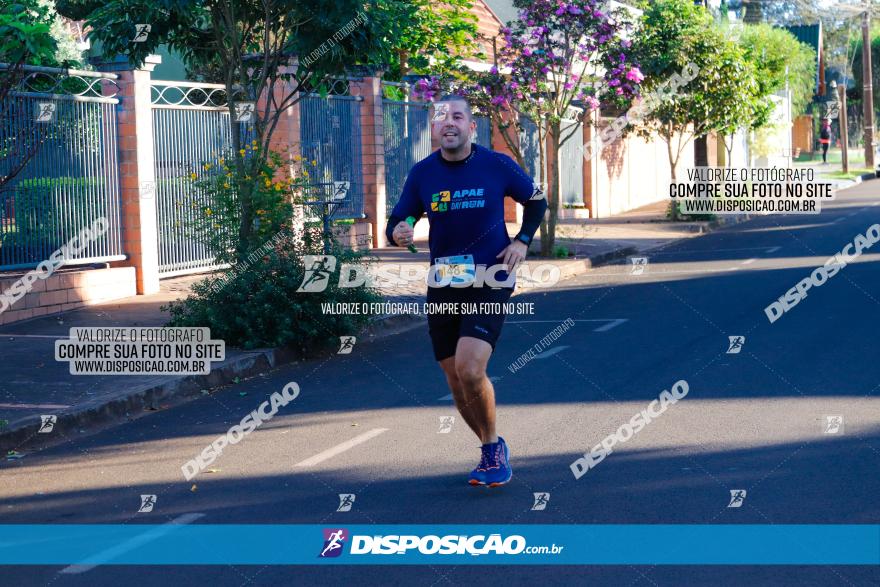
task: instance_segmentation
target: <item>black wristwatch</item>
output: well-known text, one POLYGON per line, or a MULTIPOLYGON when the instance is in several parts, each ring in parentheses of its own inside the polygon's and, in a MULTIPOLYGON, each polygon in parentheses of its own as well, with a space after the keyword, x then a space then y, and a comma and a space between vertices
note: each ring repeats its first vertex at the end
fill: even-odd
POLYGON ((532 238, 526 234, 521 232, 515 236, 514 240, 520 241, 528 247, 531 243, 532 242, 532 238))

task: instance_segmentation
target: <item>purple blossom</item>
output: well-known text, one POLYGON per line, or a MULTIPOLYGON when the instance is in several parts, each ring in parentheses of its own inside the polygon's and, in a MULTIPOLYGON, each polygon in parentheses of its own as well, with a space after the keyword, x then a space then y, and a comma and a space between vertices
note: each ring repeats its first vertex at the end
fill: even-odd
POLYGON ((591 96, 587 96, 584 101, 585 101, 588 106, 590 110, 594 110, 598 108, 600 104, 599 103, 599 102, 595 97, 591 96))
POLYGON ((644 78, 643 74, 638 67, 634 66, 628 71, 625 78, 635 83, 640 83, 644 78))

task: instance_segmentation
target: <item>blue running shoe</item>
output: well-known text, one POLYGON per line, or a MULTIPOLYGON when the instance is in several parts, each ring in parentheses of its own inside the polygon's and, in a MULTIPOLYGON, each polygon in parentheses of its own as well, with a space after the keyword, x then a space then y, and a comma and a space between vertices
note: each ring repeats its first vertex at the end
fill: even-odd
POLYGON ((486 485, 490 487, 496 487, 507 483, 512 477, 512 470, 509 464, 509 450, 503 438, 499 437, 498 443, 486 444, 482 446, 482 454, 480 464, 470 474, 469 481, 470 485, 486 485))

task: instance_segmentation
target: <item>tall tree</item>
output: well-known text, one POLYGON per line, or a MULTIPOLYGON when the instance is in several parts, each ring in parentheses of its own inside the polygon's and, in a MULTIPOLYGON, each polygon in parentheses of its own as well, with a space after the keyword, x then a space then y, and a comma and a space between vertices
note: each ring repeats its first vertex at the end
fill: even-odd
MULTIPOLYGON (((517 0, 513 3, 519 9, 518 18, 501 29, 504 45, 497 53, 497 63, 488 74, 475 76, 466 85, 465 92, 498 123, 504 138, 522 165, 522 153, 516 148, 513 133, 522 128, 519 117, 526 116, 536 123, 543 162, 543 145, 547 144, 554 153, 575 136, 579 126, 564 127, 563 120, 576 116, 584 123, 591 121, 586 113, 599 107, 600 102, 618 107, 629 103, 637 94, 642 75, 628 54, 628 42, 622 39, 627 25, 626 14, 618 9, 605 13, 597 0, 573 0, 566 2, 547 0, 517 0)), ((553 252, 560 201, 561 176, 558 157, 546 157, 546 168, 540 164, 538 182, 546 185, 549 215, 541 224, 541 253, 548 256, 553 252)))
POLYGON ((303 91, 319 88, 354 65, 387 62, 392 50, 386 32, 387 16, 379 10, 392 0, 362 2, 357 0, 117 0, 111 3, 100 0, 66 0, 61 10, 73 18, 85 18, 106 55, 126 55, 136 66, 161 45, 166 45, 181 55, 188 68, 222 72, 228 106, 233 113, 241 102, 256 103, 253 122, 258 150, 247 150, 239 125, 232 124, 232 168, 234 188, 240 208, 238 232, 235 247, 237 259, 243 260, 249 252, 262 244, 256 237, 255 196, 268 155, 271 137, 283 113, 303 98, 303 91), (131 42, 140 32, 138 24, 150 24, 150 31, 136 43, 131 42))
POLYGON ((406 2, 380 0, 377 8, 385 22, 383 27, 387 42, 392 48, 387 79, 398 80, 411 73, 429 73, 441 75, 454 67, 461 56, 470 53, 477 57, 478 49, 477 17, 470 11, 474 0, 413 0, 406 2))
POLYGON ((739 36, 739 44, 746 50, 746 58, 755 66, 758 89, 763 107, 758 113, 752 127, 762 126, 766 121, 772 106, 769 102, 769 95, 788 87, 792 96, 792 111, 798 114, 803 113, 815 94, 816 88, 816 55, 813 49, 800 41, 788 31, 765 24, 744 26, 739 36))
MULTIPOLYGON (((18 1, 0 4, 0 63, 8 64, 0 69, 0 121, 6 120, 10 110, 18 104, 10 99, 11 95, 26 74, 22 68, 26 65, 57 65, 56 54, 58 47, 51 31, 55 16, 47 3, 31 0, 18 1)), ((0 188, 12 181, 34 155, 45 137, 49 125, 41 124, 13 125, 0 123, 0 188)))
MULTIPOLYGON (((691 79, 667 99, 657 102, 642 118, 637 132, 647 138, 657 133, 666 143, 672 181, 676 181, 676 168, 685 149, 692 140, 714 131, 725 133, 751 122, 758 88, 753 67, 745 58, 744 50, 726 36, 702 7, 696 6, 689 0, 658 0, 647 8, 643 15, 641 29, 634 39, 633 54, 641 63, 645 78, 643 93, 650 94, 672 78, 687 70, 691 79)), ((672 205, 672 217, 678 218, 677 205, 672 205)))

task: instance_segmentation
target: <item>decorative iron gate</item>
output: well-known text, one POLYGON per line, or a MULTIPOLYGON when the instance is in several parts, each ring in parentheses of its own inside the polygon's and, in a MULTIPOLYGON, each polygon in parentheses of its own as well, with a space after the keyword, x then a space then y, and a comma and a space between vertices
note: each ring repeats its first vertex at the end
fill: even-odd
POLYGON ((230 113, 226 105, 225 86, 218 84, 161 81, 152 81, 152 105, 158 236, 159 274, 163 277, 208 270, 217 267, 215 257, 205 241, 193 232, 204 209, 211 206, 208 196, 194 187, 193 175, 200 177, 205 162, 214 161, 232 146, 230 113))
MULTIPOLYGON (((68 257, 67 264, 72 265, 125 259, 122 241, 116 118, 116 74, 31 66, 23 66, 20 80, 0 105, 0 271, 35 267, 99 218, 106 218, 109 230, 101 236, 91 239, 79 252, 68 257)), ((10 75, 8 67, 0 64, 0 75, 10 75)))
POLYGON ((408 102, 383 100, 386 203, 387 211, 390 212, 399 200, 407 175, 414 164, 431 154, 431 132, 429 116, 429 102, 408 102))
POLYGON ((342 181, 350 183, 346 197, 334 212, 334 219, 365 219, 364 214, 360 110, 363 97, 343 95, 329 95, 323 98, 315 94, 308 94, 299 102, 301 115, 300 135, 302 158, 313 184, 330 184, 342 181))

